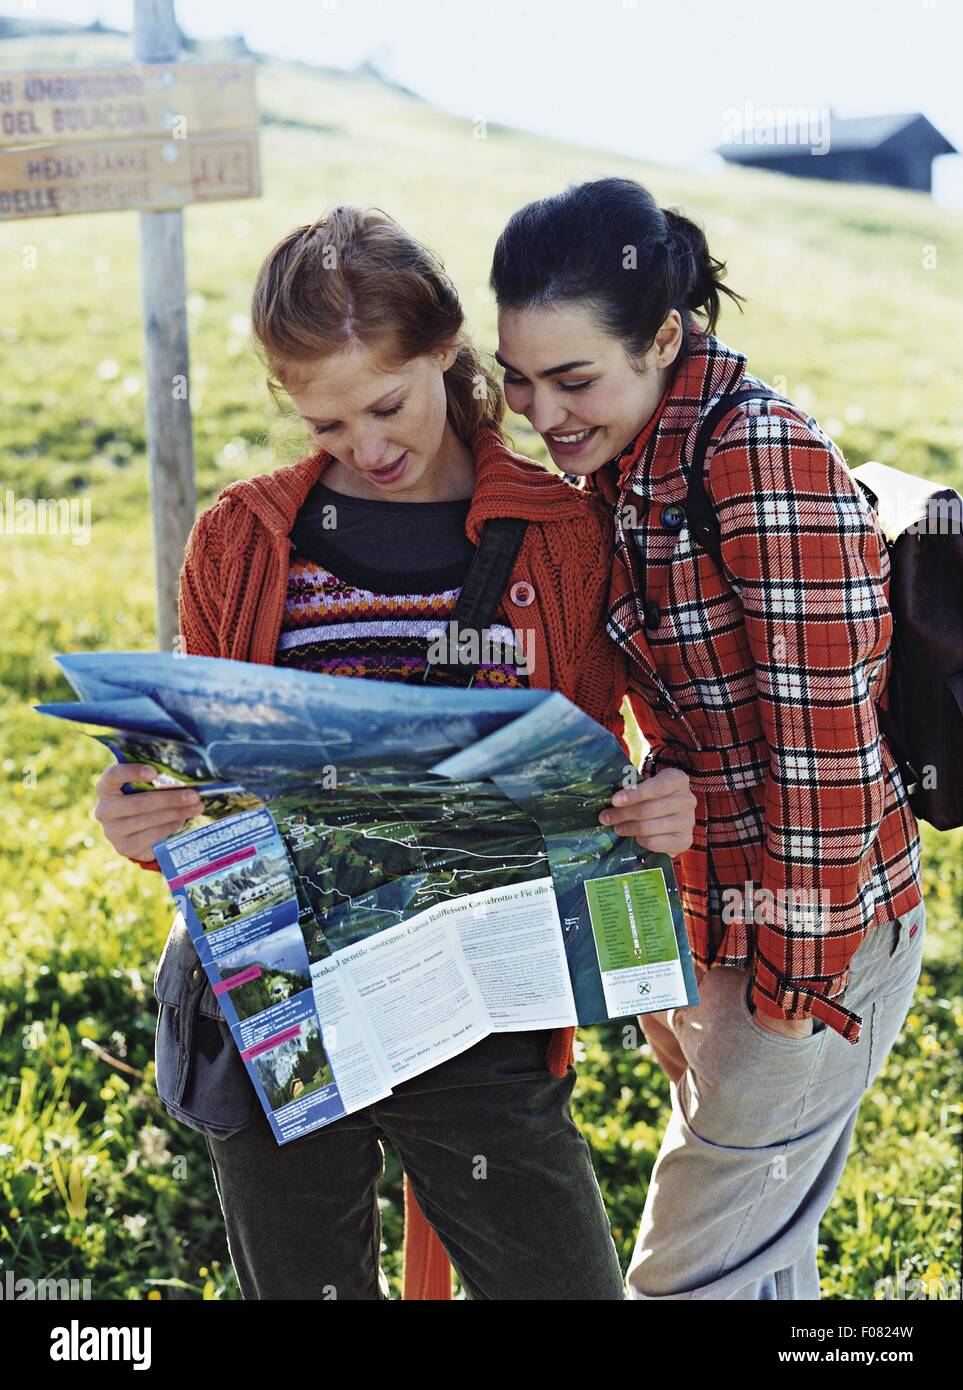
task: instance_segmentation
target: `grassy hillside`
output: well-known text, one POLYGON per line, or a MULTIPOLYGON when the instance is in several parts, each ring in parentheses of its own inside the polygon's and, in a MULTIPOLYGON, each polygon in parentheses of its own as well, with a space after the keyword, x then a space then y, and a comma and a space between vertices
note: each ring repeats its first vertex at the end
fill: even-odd
MULTIPOLYGON (((91 544, 76 547, 68 537, 0 537, 0 718, 3 722, 0 828, 5 859, 0 898, 0 1255, 21 1275, 91 1277, 95 1297, 237 1297, 201 1139, 168 1120, 151 1087, 154 1010, 150 979, 172 915, 164 885, 113 855, 90 814, 103 748, 30 712, 31 702, 71 696, 50 654, 73 649, 149 649, 153 644, 153 563, 144 439, 137 215, 131 213, 20 222, 0 227, 5 292, 0 304, 0 452, 4 486, 21 495, 90 501, 91 544)), ((494 310, 486 286, 490 250, 507 215, 522 202, 586 177, 623 172, 647 182, 662 205, 679 205, 705 224, 713 251, 729 262, 731 284, 749 299, 744 315, 727 308, 720 335, 748 353, 752 368, 816 413, 854 464, 873 458, 963 486, 963 415, 954 370, 963 326, 963 245, 959 218, 914 194, 783 180, 735 169, 706 180, 497 128, 475 140, 471 121, 448 117, 369 76, 335 74, 268 60, 259 65, 264 197, 186 211, 196 463, 201 507, 234 478, 268 470, 306 450, 305 434, 272 408, 247 340, 249 294, 261 258, 282 234, 339 201, 379 204, 441 253, 460 288, 480 346, 494 347, 494 310)), ((902 1042, 863 1107, 850 1166, 824 1225, 824 1296, 865 1299, 886 1274, 949 1275, 958 1263, 958 1101, 954 1033, 963 1022, 963 1002, 950 939, 963 909, 962 837, 927 834, 928 968, 902 1042)), ((622 1253, 626 1258, 667 1110, 667 1084, 646 1051, 626 1051, 617 1027, 586 1032, 577 1098, 622 1253)), ((0 68, 122 61, 129 55, 123 38, 66 37, 0 42, 0 68)), ((387 1270, 397 1291, 399 1214, 397 1165, 383 1189, 387 1270)), ((512 424, 517 446, 538 456, 540 446, 522 421, 512 424)))

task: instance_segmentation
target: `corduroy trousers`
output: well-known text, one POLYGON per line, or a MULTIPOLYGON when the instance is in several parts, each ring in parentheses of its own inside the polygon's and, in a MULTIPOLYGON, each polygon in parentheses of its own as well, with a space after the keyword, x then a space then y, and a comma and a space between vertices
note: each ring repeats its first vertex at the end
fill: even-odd
POLYGON ((661 1026, 673 1035, 687 1065, 671 1088, 672 1112, 651 1178, 626 1286, 630 1299, 747 1300, 814 1300, 820 1297, 817 1257, 818 1226, 842 1175, 862 1098, 877 1076, 907 1017, 921 968, 925 911, 921 903, 898 919, 871 928, 852 958, 844 1001, 864 1019, 856 1045, 820 1024, 808 1038, 779 1037, 760 1024, 747 1003, 748 971, 733 967, 711 967, 700 979, 701 1005, 669 1012, 648 1034, 658 1054, 661 1026))
POLYGON ((278 1145, 259 1105, 252 1123, 227 1139, 206 1138, 233 1264, 244 1299, 377 1300, 388 1296, 379 1260, 381 1229, 376 1183, 383 1173, 383 1140, 389 1140, 408 1176, 420 1206, 441 1240, 470 1300, 624 1300, 623 1277, 587 1146, 568 1109, 576 1072, 557 1078, 544 1064, 549 1031, 492 1034, 464 1053, 397 1087, 390 1097, 287 1144, 278 1145))

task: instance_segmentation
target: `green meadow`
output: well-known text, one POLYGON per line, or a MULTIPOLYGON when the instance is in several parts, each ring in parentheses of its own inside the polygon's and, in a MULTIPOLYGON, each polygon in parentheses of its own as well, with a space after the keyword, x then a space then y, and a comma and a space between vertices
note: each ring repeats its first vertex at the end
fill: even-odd
MULTIPOLYGON (((238 1299, 203 1139, 168 1118, 153 1089, 153 974, 174 910, 163 882, 115 855, 90 814, 106 751, 96 741, 31 711, 32 703, 72 697, 51 656, 58 651, 153 648, 154 561, 145 441, 137 213, 14 222, 0 226, 0 452, 3 487, 22 497, 71 499, 90 511, 90 537, 0 534, 0 844, 0 1267, 31 1278, 90 1278, 93 1298, 238 1299)), ((268 60, 259 65, 263 197, 186 210, 191 376, 199 509, 234 479, 273 469, 310 448, 302 428, 272 404, 248 339, 249 296, 261 258, 285 232, 338 202, 376 203, 441 253, 460 290, 479 346, 495 347, 495 313, 486 285, 491 248, 506 217, 519 204, 584 178, 619 172, 646 182, 662 205, 679 205, 702 222, 746 309, 726 308, 719 335, 747 353, 752 369, 813 411, 855 465, 871 458, 963 487, 963 429, 957 368, 963 325, 962 219, 913 193, 785 180, 738 170, 701 177, 447 116, 366 73, 344 75, 268 60)), ((959 1269, 959 1036, 963 999, 955 946, 963 899, 963 833, 941 835, 924 828, 928 925, 924 978, 901 1040, 863 1105, 848 1167, 822 1227, 823 1297, 867 1300, 886 1276, 928 1279, 933 1296, 959 1269)), ((591 1146, 621 1254, 626 1262, 668 1111, 668 1083, 646 1047, 625 1047, 621 1026, 581 1033, 577 1113, 591 1146)), ((123 61, 127 41, 103 36, 0 43, 0 69, 123 61)), ((385 1265, 395 1296, 400 1288, 401 1173, 390 1153, 382 1195, 385 1265)), ((516 448, 541 458, 539 443, 522 421, 510 422, 516 448)))

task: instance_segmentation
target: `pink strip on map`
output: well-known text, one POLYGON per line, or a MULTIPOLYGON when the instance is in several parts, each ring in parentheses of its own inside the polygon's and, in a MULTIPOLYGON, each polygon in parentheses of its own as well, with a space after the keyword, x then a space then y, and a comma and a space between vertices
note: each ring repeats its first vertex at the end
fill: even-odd
POLYGON ((242 985, 262 975, 262 968, 258 965, 253 965, 212 986, 212 992, 217 996, 242 985))
POLYGON ((241 1051, 242 1058, 246 1061, 278 1045, 283 1042, 299 1036, 301 1029, 301 1024, 295 1024, 287 1029, 247 1049, 241 1051))
POLYGON ((179 887, 215 872, 230 865, 256 856, 258 848, 254 845, 249 845, 219 859, 211 861, 169 881, 169 887, 173 889, 179 887))

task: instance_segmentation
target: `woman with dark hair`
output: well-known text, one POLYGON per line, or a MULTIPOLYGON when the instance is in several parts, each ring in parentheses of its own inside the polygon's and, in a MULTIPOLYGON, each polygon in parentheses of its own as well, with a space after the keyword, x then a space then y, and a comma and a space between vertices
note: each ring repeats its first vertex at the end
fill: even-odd
POLYGON ((677 861, 694 957, 702 969, 700 1006, 644 1017, 645 1032, 672 1082, 672 1114, 650 1184, 627 1284, 632 1298, 818 1299, 818 1224, 842 1173, 860 1102, 901 1030, 920 971, 923 931, 918 834, 894 756, 878 728, 877 701, 885 704, 892 632, 886 542, 834 443, 808 414, 748 372, 746 358, 714 335, 723 295, 736 300, 700 228, 629 179, 608 178, 574 187, 516 211, 497 242, 490 279, 499 307, 499 351, 507 403, 530 421, 563 473, 582 476, 611 509, 616 541, 609 596, 609 631, 628 656, 638 719, 650 747, 645 772, 675 766, 687 770, 698 801, 696 841, 677 861), (702 469, 706 507, 689 500, 689 474, 702 469))
MULTIPOLYGON (((281 665, 329 674, 399 682, 424 678, 431 634, 449 620, 490 518, 515 517, 528 523, 490 631, 503 654, 521 648, 526 660, 485 658, 475 672, 475 685, 557 689, 620 735, 624 659, 605 633, 606 576, 597 557, 611 543, 607 515, 598 502, 508 450, 500 430, 502 396, 465 333, 459 296, 436 256, 378 209, 341 207, 283 237, 261 266, 253 296, 252 327, 274 393, 286 393, 311 430, 316 449, 290 466, 230 484, 198 518, 189 540, 180 582, 180 627, 186 653, 281 665)), ((406 1173, 405 1297, 449 1298, 451 1257, 470 1299, 622 1300, 622 1278, 589 1152, 570 1115, 573 1028, 498 1033, 396 1088, 388 1098, 279 1147, 222 1020, 192 1032, 187 1087, 173 1099, 206 1135, 232 1259, 245 1299, 375 1300, 383 1295, 377 1186, 387 1137, 406 1173), (192 1081, 206 1048, 230 1048, 231 1081, 212 1096, 192 1081)), ((100 778, 96 815, 117 852, 156 870, 151 850, 200 810, 195 793, 168 789, 123 796, 121 783, 152 770, 115 764, 100 778)), ((691 843, 693 804, 683 773, 669 770, 648 782, 644 800, 604 815, 616 831, 672 855, 691 843)), ((156 978, 174 999, 201 968, 184 924, 175 922, 156 978)), ((159 1088, 163 1078, 183 1075, 176 1059, 158 1057, 159 1088)))

